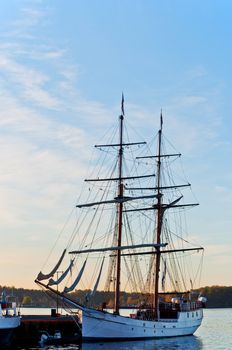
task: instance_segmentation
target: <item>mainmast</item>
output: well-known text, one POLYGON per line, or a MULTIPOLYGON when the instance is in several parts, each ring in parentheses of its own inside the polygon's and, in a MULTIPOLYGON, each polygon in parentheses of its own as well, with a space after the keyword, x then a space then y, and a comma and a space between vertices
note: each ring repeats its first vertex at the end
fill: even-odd
POLYGON ((174 208, 178 208, 191 207, 198 205, 198 203, 188 204, 178 204, 183 197, 182 195, 178 197, 170 202, 164 202, 163 197, 163 191, 185 187, 191 186, 189 183, 185 184, 165 186, 161 183, 162 159, 172 157, 180 157, 181 153, 167 154, 162 153, 162 129, 163 123, 162 112, 161 110, 160 119, 160 128, 158 132, 158 150, 157 155, 144 156, 136 157, 136 159, 156 158, 157 160, 156 187, 150 187, 130 188, 126 187, 127 190, 155 190, 157 200, 155 204, 149 207, 146 207, 126 210, 127 212, 140 211, 145 211, 149 210, 156 211, 156 224, 155 231, 156 235, 154 244, 156 245, 156 250, 151 250, 146 252, 123 254, 121 256, 145 255, 144 254, 154 255, 151 258, 152 263, 151 268, 154 267, 154 297, 153 302, 155 317, 157 319, 159 319, 159 279, 161 260, 161 254, 178 252, 182 252, 190 250, 199 250, 203 249, 202 247, 185 249, 171 249, 161 250, 162 245, 161 240, 162 227, 163 223, 163 218, 166 210, 174 208), (155 254, 155 267, 153 261, 153 260, 155 254))
MULTIPOLYGON (((156 210, 157 216, 156 238, 156 243, 160 245, 161 239, 162 224, 163 214, 162 202, 161 183, 161 152, 162 130, 162 126, 163 122, 162 117, 162 113, 161 111, 160 120, 160 128, 158 134, 158 150, 157 171, 157 212, 156 210)), ((154 301, 155 317, 159 319, 159 295, 158 297, 159 289, 159 278, 160 266, 160 262, 161 256, 160 249, 158 246, 157 251, 156 257, 155 276, 155 286, 154 301)))
MULTIPOLYGON (((120 129, 119 133, 120 137, 119 144, 119 157, 118 178, 118 196, 119 198, 123 198, 123 188, 122 171, 123 149, 123 131, 124 109, 124 97, 122 94, 121 110, 121 114, 119 118, 120 122, 120 129)), ((121 251, 122 250, 118 249, 117 254, 116 276, 115 300, 115 308, 114 312, 119 315, 120 301, 120 287, 121 265, 121 251)), ((118 206, 117 210, 118 216, 118 229, 117 246, 121 248, 122 236, 122 224, 123 202, 121 202, 116 206, 118 206)))

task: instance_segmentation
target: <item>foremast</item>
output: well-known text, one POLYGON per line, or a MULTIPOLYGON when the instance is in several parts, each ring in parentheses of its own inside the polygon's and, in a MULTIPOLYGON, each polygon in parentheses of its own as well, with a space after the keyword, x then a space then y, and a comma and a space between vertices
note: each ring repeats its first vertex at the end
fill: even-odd
MULTIPOLYGON (((122 94, 121 114, 119 118, 120 122, 120 127, 119 156, 119 161, 118 174, 119 172, 118 181, 118 196, 119 198, 123 198, 124 191, 123 186, 122 173, 123 169, 122 165, 123 159, 123 132, 124 110, 124 98, 122 94)), ((120 291, 121 269, 121 251, 122 250, 118 249, 117 254, 116 275, 115 297, 115 311, 114 309, 115 314, 119 314, 120 304, 120 291)), ((122 238, 122 224, 123 206, 123 202, 121 202, 116 206, 118 206, 117 210, 118 216, 118 229, 117 246, 121 248, 122 238)))
MULTIPOLYGON (((155 249, 155 244, 128 246, 122 246, 123 217, 123 212, 124 202, 145 198, 154 198, 156 195, 142 196, 132 197, 124 196, 124 180, 129 179, 141 178, 154 176, 154 174, 142 176, 131 176, 123 177, 123 151, 125 146, 129 146, 147 144, 144 142, 124 143, 123 137, 124 107, 124 97, 122 94, 121 109, 121 114, 119 117, 119 143, 115 144, 94 145, 98 148, 109 147, 118 147, 118 178, 91 179, 87 179, 84 181, 117 181, 117 195, 114 199, 84 204, 79 204, 76 206, 80 208, 84 207, 88 207, 96 205, 115 203, 117 210, 116 209, 117 216, 116 221, 117 225, 117 245, 114 247, 109 247, 96 250, 101 251, 114 250, 116 253, 116 268, 115 289, 114 312, 115 314, 119 314, 120 304, 120 291, 121 269, 121 251, 125 249, 135 249, 139 247, 151 246, 155 249)), ((84 253, 85 249, 81 251, 74 251, 68 252, 71 254, 77 254, 84 253)), ((97 249, 90 249, 89 252, 93 252, 97 249)), ((165 246, 164 244, 161 246, 165 246)))

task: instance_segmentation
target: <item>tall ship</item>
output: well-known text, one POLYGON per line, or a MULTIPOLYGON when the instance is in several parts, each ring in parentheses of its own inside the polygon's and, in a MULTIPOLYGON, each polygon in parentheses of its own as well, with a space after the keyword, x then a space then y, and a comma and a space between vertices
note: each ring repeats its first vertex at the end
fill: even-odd
POLYGON ((20 326, 21 320, 20 316, 17 313, 17 308, 16 301, 11 297, 6 296, 4 291, 3 291, 1 296, 0 303, 0 347, 3 346, 7 346, 11 344, 11 341, 17 328, 20 326))
POLYGON ((163 115, 160 115, 158 132, 150 143, 130 139, 124 113, 124 98, 122 97, 118 128, 109 131, 106 142, 94 146, 101 159, 94 157, 90 166, 91 176, 87 178, 75 210, 76 220, 67 244, 55 266, 48 274, 40 272, 35 280, 37 284, 57 297, 67 305, 80 310, 82 321, 82 338, 88 340, 120 340, 168 337, 192 335, 202 323, 203 311, 206 300, 199 292, 198 286, 202 266, 203 248, 198 244, 191 243, 186 227, 186 211, 199 203, 184 201, 184 193, 191 189, 191 184, 178 175, 176 163, 180 161, 181 155, 163 135, 163 115), (78 289, 85 290, 84 297, 78 299, 73 292, 78 289), (96 299, 99 289, 106 298, 99 304, 96 299), (130 300, 125 301, 125 292, 130 300), (88 287, 91 281, 92 287, 88 287), (122 307, 133 309, 129 310, 122 307))

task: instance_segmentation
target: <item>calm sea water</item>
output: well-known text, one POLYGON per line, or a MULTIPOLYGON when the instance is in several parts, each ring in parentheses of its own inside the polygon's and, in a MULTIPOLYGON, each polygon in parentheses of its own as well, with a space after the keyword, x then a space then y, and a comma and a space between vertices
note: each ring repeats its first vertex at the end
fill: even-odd
POLYGON ((58 349, 63 350, 203 350, 232 350, 232 309, 206 309, 204 312, 204 316, 203 323, 194 336, 181 337, 177 338, 163 339, 139 341, 114 342, 106 343, 102 342, 96 343, 71 344, 64 346, 58 346, 32 347, 27 348, 23 347, 19 347, 14 349, 37 350, 37 349, 50 350, 58 349))

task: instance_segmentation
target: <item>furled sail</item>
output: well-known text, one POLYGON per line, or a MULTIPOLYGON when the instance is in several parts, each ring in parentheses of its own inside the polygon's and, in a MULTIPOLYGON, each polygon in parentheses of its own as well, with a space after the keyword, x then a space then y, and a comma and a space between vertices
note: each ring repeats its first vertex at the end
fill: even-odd
POLYGON ((65 249, 62 254, 58 262, 51 272, 48 274, 46 274, 46 275, 41 272, 38 274, 37 279, 39 281, 47 279, 53 277, 53 276, 58 269, 62 262, 66 252, 66 249, 65 249))
POLYGON ((86 259, 78 275, 73 283, 70 287, 65 287, 63 291, 63 293, 68 293, 74 289, 76 287, 80 280, 84 271, 87 260, 86 259))
POLYGON ((165 290, 165 286, 166 274, 167 269, 166 260, 164 260, 164 265, 162 277, 162 286, 163 292, 165 290))
POLYGON ((95 294, 100 280, 101 275, 104 262, 104 257, 100 268, 99 274, 94 287, 92 291, 91 291, 86 295, 86 299, 87 303, 95 294))
POLYGON ((69 266, 68 267, 65 272, 62 273, 62 274, 56 281, 53 279, 52 278, 50 279, 48 284, 49 286, 56 285, 60 284, 65 278, 68 274, 70 270, 71 271, 72 268, 74 263, 74 259, 72 259, 69 266))

